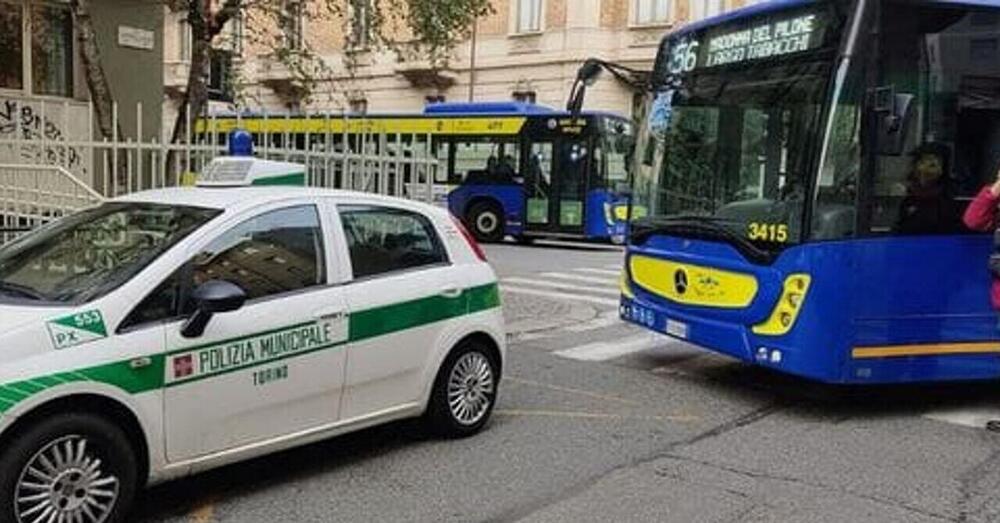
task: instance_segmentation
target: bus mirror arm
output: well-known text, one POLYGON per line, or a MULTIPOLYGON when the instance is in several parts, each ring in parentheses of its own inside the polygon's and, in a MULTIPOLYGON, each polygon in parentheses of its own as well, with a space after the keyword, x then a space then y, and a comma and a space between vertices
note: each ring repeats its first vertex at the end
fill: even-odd
POLYGON ((911 94, 897 94, 892 86, 875 89, 873 108, 878 118, 877 149, 878 155, 889 156, 900 156, 904 153, 911 129, 911 123, 914 113, 916 97, 911 94))
POLYGON ((602 72, 606 70, 620 80, 628 84, 639 92, 644 92, 649 86, 652 72, 633 69, 623 65, 595 58, 588 58, 578 70, 576 78, 567 103, 567 109, 574 118, 579 115, 582 110, 587 88, 597 81, 602 72))

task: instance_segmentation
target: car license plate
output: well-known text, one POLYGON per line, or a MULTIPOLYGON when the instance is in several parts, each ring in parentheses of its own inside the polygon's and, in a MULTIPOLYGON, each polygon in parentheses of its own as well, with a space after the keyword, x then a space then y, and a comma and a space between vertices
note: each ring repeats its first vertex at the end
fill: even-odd
POLYGON ((689 326, 685 323, 668 319, 666 323, 666 334, 683 339, 687 339, 689 335, 689 326))

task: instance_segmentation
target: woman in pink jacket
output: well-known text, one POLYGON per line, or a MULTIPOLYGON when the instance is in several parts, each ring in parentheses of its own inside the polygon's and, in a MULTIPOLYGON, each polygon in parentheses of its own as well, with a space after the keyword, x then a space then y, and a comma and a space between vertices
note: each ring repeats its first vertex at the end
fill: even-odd
POLYGON ((1000 311, 1000 233, 997 215, 1000 204, 1000 171, 997 180, 993 185, 983 188, 966 210, 963 220, 966 226, 974 230, 983 232, 994 231, 994 254, 990 257, 989 266, 993 276, 993 281, 991 291, 991 299, 994 309, 1000 311))

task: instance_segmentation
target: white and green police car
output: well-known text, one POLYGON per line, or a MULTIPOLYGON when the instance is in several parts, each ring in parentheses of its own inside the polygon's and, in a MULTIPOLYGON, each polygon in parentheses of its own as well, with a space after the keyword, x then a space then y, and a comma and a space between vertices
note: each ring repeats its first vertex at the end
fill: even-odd
POLYGON ((119 198, 53 223, 0 247, 0 522, 124 522, 137 488, 396 419, 422 416, 429 426, 445 436, 469 436, 484 427, 494 406, 505 353, 505 341, 496 276, 467 232, 444 209, 372 195, 287 186, 303 182, 301 167, 238 158, 217 159, 198 187, 160 190, 119 198))

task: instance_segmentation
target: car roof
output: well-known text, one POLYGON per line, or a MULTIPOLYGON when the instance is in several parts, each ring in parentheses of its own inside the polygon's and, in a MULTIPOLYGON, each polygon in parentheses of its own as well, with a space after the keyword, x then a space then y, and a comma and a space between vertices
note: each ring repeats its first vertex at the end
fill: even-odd
POLYGON ((111 201, 123 202, 154 203, 238 211, 285 200, 315 197, 331 198, 340 203, 386 205, 408 208, 430 214, 440 214, 441 209, 431 205, 404 199, 360 192, 309 187, 270 186, 268 187, 230 187, 222 188, 200 187, 183 187, 162 189, 139 192, 117 198, 111 201))

